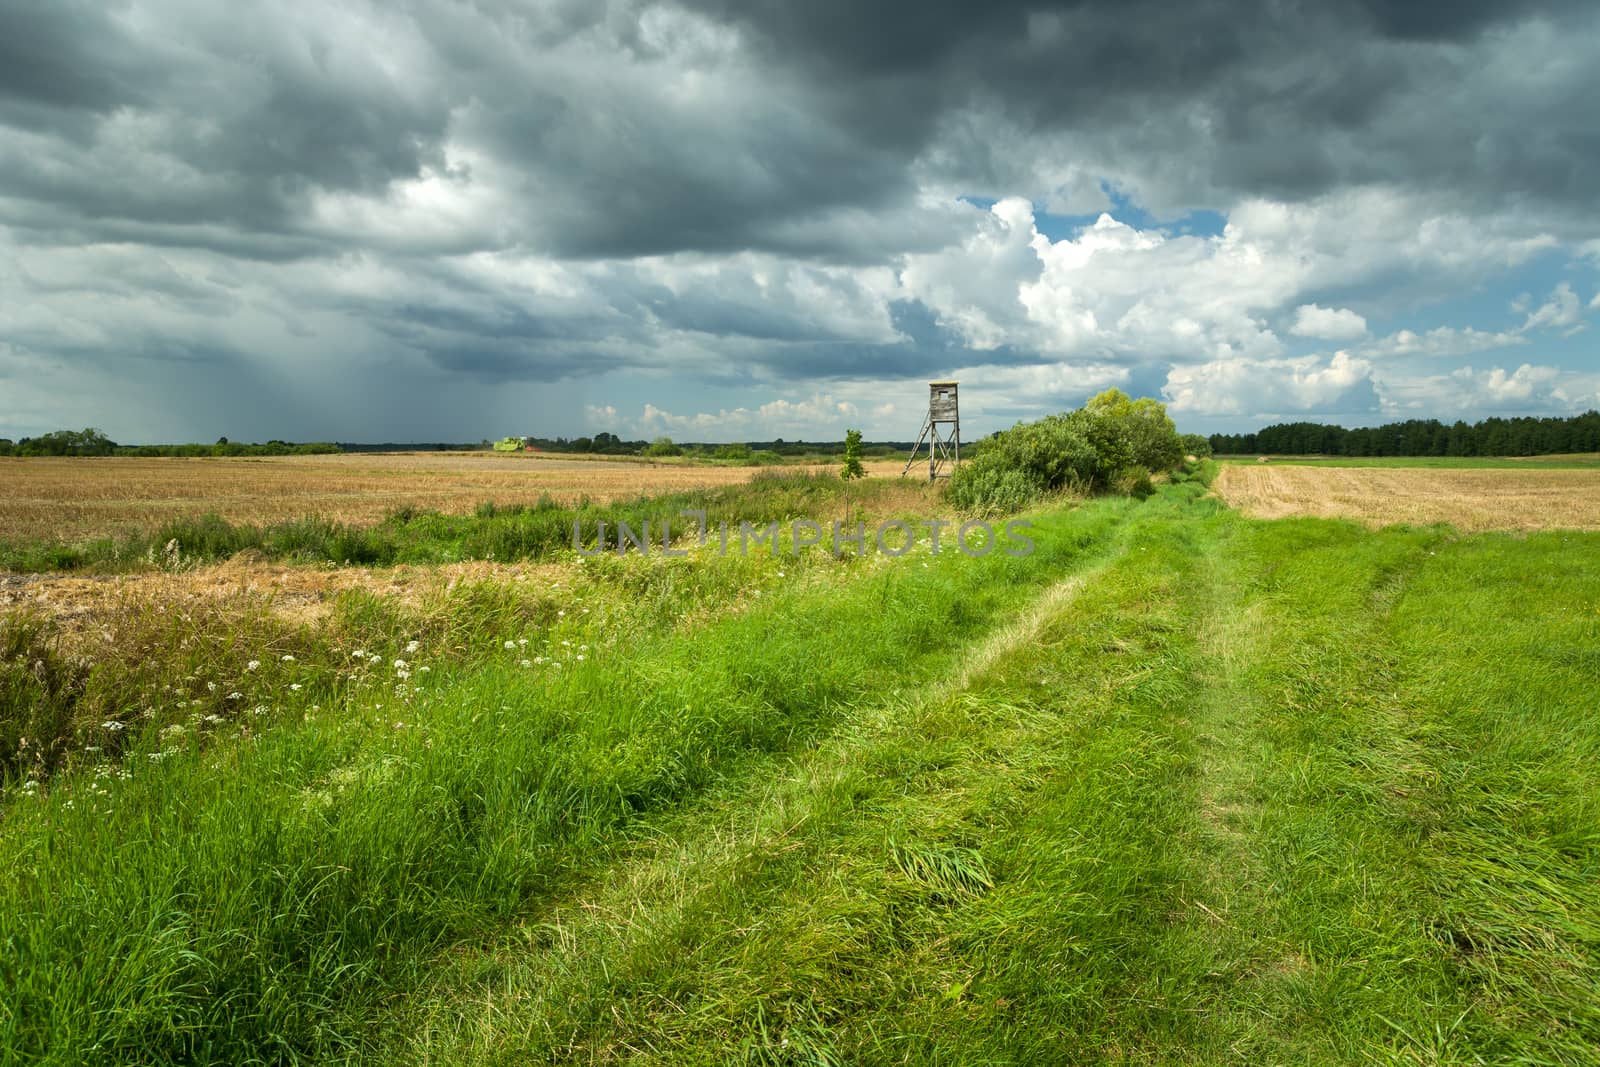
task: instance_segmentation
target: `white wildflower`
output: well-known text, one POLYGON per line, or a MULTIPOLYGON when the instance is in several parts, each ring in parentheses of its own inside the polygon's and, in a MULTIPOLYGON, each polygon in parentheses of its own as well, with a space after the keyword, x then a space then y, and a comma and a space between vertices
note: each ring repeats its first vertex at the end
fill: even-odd
POLYGON ((291 654, 286 654, 281 657, 281 662, 290 663, 296 662, 296 657, 291 654))
POLYGON ((409 654, 413 654, 420 650, 420 643, 416 640, 411 640, 405 647, 405 652, 409 654))
POLYGON ((246 666, 247 671, 256 671, 261 665, 259 660, 250 660, 246 666))

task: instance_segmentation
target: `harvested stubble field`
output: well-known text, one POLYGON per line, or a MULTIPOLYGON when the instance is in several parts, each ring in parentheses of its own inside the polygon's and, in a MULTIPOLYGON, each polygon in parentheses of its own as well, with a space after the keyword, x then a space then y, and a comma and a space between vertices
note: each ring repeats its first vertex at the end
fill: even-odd
MULTIPOLYGON (((765 468, 656 463, 635 460, 478 453, 383 453, 251 458, 33 458, 0 460, 0 540, 58 539, 69 542, 151 528, 176 519, 216 514, 231 522, 261 524, 310 515, 347 523, 373 523, 401 506, 461 514, 490 499, 500 504, 532 504, 545 495, 566 505, 585 497, 598 504, 650 494, 740 484, 765 468)), ((865 464, 871 475, 897 475, 902 465, 895 460, 865 464)), ((823 468, 784 467, 786 471, 823 468)))
POLYGON ((1375 527, 1401 523, 1416 524, 1448 523, 1463 531, 1561 529, 1600 529, 1600 471, 1575 469, 1426 469, 1230 464, 1223 467, 1213 486, 1228 504, 1257 519, 1302 516, 1355 519, 1375 527))

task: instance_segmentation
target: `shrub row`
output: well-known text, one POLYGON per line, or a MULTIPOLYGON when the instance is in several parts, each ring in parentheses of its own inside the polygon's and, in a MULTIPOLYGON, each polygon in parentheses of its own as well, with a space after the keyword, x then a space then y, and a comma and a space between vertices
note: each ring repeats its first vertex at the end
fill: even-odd
POLYGON ((974 457, 957 469, 951 480, 951 501, 964 510, 995 513, 1019 511, 1047 494, 1057 492, 1088 493, 1105 492, 1142 497, 1152 493, 1150 474, 1174 469, 1184 457, 1184 443, 1161 403, 1149 398, 1134 400, 1115 388, 1092 397, 1082 408, 1013 427, 982 442, 974 457))

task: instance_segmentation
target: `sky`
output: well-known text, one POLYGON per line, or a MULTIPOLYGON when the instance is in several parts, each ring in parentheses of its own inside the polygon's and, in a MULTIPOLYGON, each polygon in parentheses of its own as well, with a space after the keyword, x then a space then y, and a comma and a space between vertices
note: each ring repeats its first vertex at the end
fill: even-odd
POLYGON ((965 437, 1070 408, 1106 387, 1161 398, 1184 432, 1241 431, 1288 419, 1367 425, 1398 419, 1573 414, 1600 403, 1600 6, 1589 2, 1334 0, 1081 0, 1069 3, 943 0, 273 0, 0 0, 0 438, 94 425, 122 443, 216 440, 469 441, 512 434, 715 440, 915 438, 932 379, 959 378, 965 437))

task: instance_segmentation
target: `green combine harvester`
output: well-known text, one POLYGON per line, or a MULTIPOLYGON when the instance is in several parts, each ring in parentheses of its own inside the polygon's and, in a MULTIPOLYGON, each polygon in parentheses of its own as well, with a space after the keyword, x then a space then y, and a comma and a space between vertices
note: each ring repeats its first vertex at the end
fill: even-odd
POLYGON ((525 437, 505 437, 494 443, 493 449, 498 452, 514 452, 521 451, 526 447, 527 441, 525 437))

